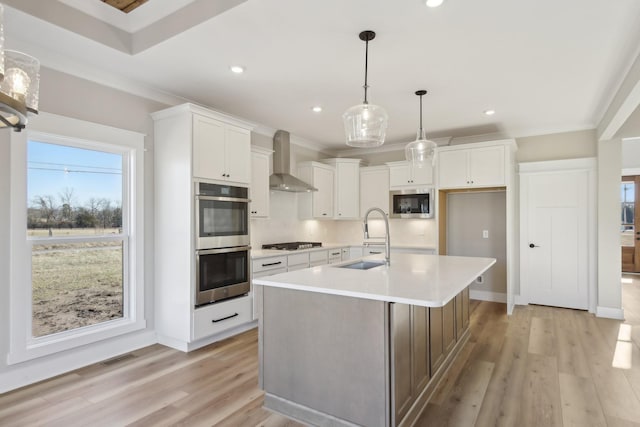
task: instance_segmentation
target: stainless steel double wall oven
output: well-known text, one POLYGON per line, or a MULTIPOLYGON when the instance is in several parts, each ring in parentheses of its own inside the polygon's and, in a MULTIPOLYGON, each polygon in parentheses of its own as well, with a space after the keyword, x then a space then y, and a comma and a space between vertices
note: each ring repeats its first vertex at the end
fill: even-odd
POLYGON ((244 187, 204 182, 195 182, 196 273, 196 305, 202 305, 246 294, 250 291, 250 278, 249 193, 249 189, 244 187))

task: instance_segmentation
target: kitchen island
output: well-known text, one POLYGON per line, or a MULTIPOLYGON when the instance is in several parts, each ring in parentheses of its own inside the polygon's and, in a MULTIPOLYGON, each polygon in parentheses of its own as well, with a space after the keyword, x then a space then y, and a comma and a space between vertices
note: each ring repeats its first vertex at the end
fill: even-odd
POLYGON ((436 386, 468 338, 468 286, 495 263, 495 259, 411 254, 396 254, 387 266, 382 257, 367 257, 361 265, 351 261, 335 265, 328 265, 261 278, 253 280, 258 301, 260 336, 260 385, 265 391, 264 407, 310 425, 406 426, 415 422, 436 386))

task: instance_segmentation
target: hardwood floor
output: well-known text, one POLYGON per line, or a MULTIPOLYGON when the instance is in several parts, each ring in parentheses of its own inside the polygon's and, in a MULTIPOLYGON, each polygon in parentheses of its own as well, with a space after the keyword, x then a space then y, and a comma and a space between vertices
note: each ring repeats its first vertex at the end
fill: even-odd
MULTIPOLYGON (((504 304, 471 301, 471 338, 450 370, 440 383, 417 425, 424 426, 640 426, 640 276, 624 275, 623 294, 626 322, 597 318, 584 312, 539 306, 516 307, 513 316, 506 317, 504 304)), ((0 396, 0 426, 6 426, 214 426, 296 426, 300 424, 262 409, 262 393, 257 386, 257 329, 187 354, 158 345, 139 350, 123 357, 94 365, 27 387, 0 396)))

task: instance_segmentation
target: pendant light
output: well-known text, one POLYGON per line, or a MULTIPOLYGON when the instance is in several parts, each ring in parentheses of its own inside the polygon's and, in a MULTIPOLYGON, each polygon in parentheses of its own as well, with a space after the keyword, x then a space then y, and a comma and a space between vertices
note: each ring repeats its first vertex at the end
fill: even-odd
POLYGON ((3 20, 3 5, 0 3, 0 128, 12 128, 18 132, 26 126, 28 113, 38 114, 39 81, 40 77, 39 72, 40 64, 37 59, 21 52, 4 49, 3 20))
POLYGON ((367 96, 368 85, 367 81, 368 75, 368 43, 375 38, 375 32, 371 31, 362 31, 358 37, 366 43, 365 54, 365 72, 364 93, 364 100, 362 104, 355 105, 347 110, 342 116, 344 123, 346 135, 346 144, 349 146, 362 148, 373 147, 378 147, 384 143, 385 135, 388 122, 388 116, 386 112, 382 107, 368 103, 367 96))
POLYGON ((426 139, 425 133, 423 129, 422 120, 422 96, 426 94, 427 90, 419 90, 414 93, 420 97, 420 126, 418 131, 416 140, 411 142, 406 145, 405 150, 406 159, 415 167, 421 168, 429 163, 433 166, 435 158, 435 150, 438 145, 434 142, 426 139))

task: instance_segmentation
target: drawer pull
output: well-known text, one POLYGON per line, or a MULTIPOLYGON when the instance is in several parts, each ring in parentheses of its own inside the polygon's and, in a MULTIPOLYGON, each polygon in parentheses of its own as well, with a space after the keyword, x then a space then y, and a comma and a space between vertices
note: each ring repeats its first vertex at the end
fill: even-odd
POLYGON ((282 261, 279 261, 277 262, 262 264, 262 267, 272 266, 282 264, 282 261))
POLYGON ((332 253, 332 255, 339 255, 342 253, 340 252, 336 252, 332 253))
POLYGON ((370 251, 369 254, 382 254, 382 252, 378 251, 370 251))
POLYGON ((234 314, 218 319, 212 319, 212 323, 215 323, 230 319, 235 317, 239 315, 238 313, 234 313, 234 314))

